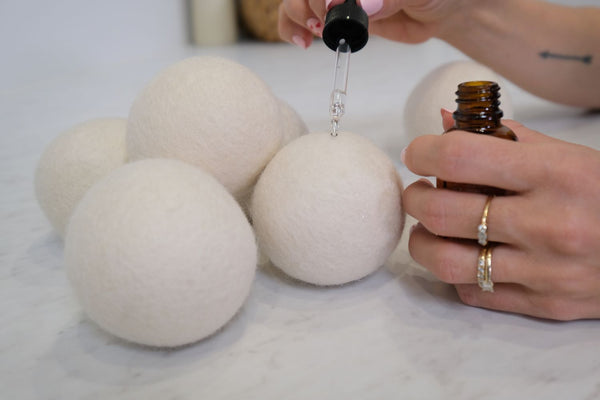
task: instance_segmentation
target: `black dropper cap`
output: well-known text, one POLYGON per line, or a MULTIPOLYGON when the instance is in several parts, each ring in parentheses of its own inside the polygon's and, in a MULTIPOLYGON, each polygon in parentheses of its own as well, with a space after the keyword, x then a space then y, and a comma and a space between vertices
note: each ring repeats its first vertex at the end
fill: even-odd
POLYGON ((331 49, 335 51, 337 50, 340 40, 344 39, 349 46, 352 52, 357 52, 365 46, 368 40, 368 16, 364 10, 356 3, 356 0, 347 0, 342 4, 332 7, 327 14, 322 37, 326 45, 331 49))

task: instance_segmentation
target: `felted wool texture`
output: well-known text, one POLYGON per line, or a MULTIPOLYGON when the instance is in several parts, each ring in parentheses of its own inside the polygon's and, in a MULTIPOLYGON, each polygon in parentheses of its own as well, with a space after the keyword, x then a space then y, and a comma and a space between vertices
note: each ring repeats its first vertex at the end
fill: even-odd
POLYGON ((360 279, 375 271, 384 263, 399 241, 404 223, 404 215, 401 203, 402 182, 391 160, 378 148, 364 137, 348 132, 341 132, 336 138, 327 133, 313 133, 300 137, 283 148, 270 162, 261 176, 255 188, 252 201, 251 214, 259 245, 275 265, 294 278, 317 285, 338 285, 360 279))
POLYGON ((513 118, 513 106, 503 78, 486 66, 470 60, 462 60, 443 64, 426 75, 411 92, 405 105, 404 114, 404 122, 406 137, 410 141, 421 135, 432 134, 439 134, 443 132, 442 122, 440 111, 441 107, 454 111, 456 107, 456 92, 460 83, 468 81, 485 80, 497 82, 501 87, 501 108, 504 112, 504 118, 513 118))
POLYGON ((146 158, 174 158, 202 167, 211 173, 238 199, 244 196, 255 183, 259 174, 278 149, 281 139, 281 126, 279 112, 279 102, 262 79, 247 68, 230 60, 216 57, 199 56, 182 60, 159 73, 136 98, 130 110, 127 131, 127 150, 131 160, 146 158))
POLYGON ((88 191, 76 209, 68 227, 65 243, 66 270, 75 293, 87 315, 100 326, 112 334, 129 341, 150 346, 171 347, 188 344, 209 336, 227 323, 241 307, 249 292, 256 268, 257 252, 253 231, 236 201, 214 177, 200 169, 177 160, 149 159, 127 164, 108 175, 88 191))
MULTIPOLYGON (((309 133, 308 127, 302 118, 294 108, 290 104, 280 98, 279 105, 280 120, 282 125, 282 138, 280 148, 281 148, 301 136, 309 133)), ((250 204, 254 187, 239 196, 238 200, 245 212, 245 213, 249 214, 250 204)), ((264 257, 259 257, 260 263, 264 263, 269 260, 264 257)))
POLYGON ((100 118, 81 123, 63 132, 50 143, 43 152, 37 165, 35 176, 35 190, 38 203, 54 229, 60 236, 64 237, 67 223, 75 207, 89 188, 106 174, 124 164, 126 159, 126 147, 125 143, 126 127, 126 119, 120 118, 100 118))
POLYGON ((279 111, 281 119, 282 129, 282 134, 281 147, 282 147, 299 137, 310 132, 305 122, 295 109, 290 104, 285 101, 280 99, 279 104, 279 111))

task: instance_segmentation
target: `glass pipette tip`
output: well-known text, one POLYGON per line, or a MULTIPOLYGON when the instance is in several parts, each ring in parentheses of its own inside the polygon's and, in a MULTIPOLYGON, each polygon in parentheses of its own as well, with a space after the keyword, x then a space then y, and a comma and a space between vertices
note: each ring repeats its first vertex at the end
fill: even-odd
POLYGON ((331 123, 330 134, 337 137, 340 121, 345 112, 345 101, 347 90, 347 85, 349 65, 351 50, 349 44, 343 39, 341 39, 336 50, 335 68, 334 72, 333 85, 330 101, 330 109, 331 123))

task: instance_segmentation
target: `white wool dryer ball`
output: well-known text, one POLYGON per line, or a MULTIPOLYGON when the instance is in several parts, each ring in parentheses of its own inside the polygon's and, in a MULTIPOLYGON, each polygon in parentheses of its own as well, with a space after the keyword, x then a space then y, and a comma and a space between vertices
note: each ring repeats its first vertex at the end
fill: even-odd
POLYGON ((282 139, 280 147, 282 147, 299 137, 308 133, 309 133, 308 127, 302 118, 294 108, 290 104, 283 100, 279 100, 279 110, 281 118, 282 128, 282 139))
POLYGON ((400 238, 404 221, 404 215, 401 205, 402 182, 391 160, 378 148, 364 137, 348 132, 341 132, 336 138, 327 133, 313 133, 300 137, 283 148, 271 161, 261 176, 254 190, 251 212, 259 245, 275 265, 294 278, 317 285, 339 285, 363 278, 378 269, 393 251, 400 238))
POLYGON ((462 60, 443 64, 426 75, 411 92, 407 100, 404 111, 404 123, 407 140, 411 141, 416 137, 427 134, 439 134, 443 132, 442 121, 439 109, 444 108, 454 111, 456 107, 456 92, 460 83, 468 81, 486 80, 497 82, 501 88, 500 108, 504 111, 504 118, 512 118, 513 114, 512 102, 510 98, 503 78, 486 66, 470 60, 462 60))
POLYGON ((62 133, 49 144, 44 151, 38 163, 35 175, 35 191, 39 205, 53 227, 61 237, 64 237, 68 221, 76 205, 91 186, 108 173, 124 164, 126 160, 126 119, 120 118, 102 118, 88 121, 75 126, 62 133))
MULTIPOLYGON (((308 133, 309 131, 307 125, 295 109, 288 103, 280 99, 279 104, 279 109, 282 125, 282 140, 279 147, 281 148, 299 137, 308 133)), ((249 190, 243 196, 239 196, 237 200, 241 204, 243 209, 247 214, 250 207, 251 198, 254 187, 249 190)), ((266 257, 262 256, 259 259, 259 264, 263 264, 269 260, 266 257)), ((260 251, 259 255, 263 255, 260 251)))
POLYGON ((209 336, 227 323, 241 307, 249 292, 256 268, 257 252, 253 231, 236 201, 214 177, 198 168, 177 160, 149 159, 130 163, 114 171, 89 190, 75 210, 68 228, 65 243, 65 254, 67 274, 76 294, 88 316, 105 330, 125 340, 150 346, 171 347, 189 344, 209 336))
POLYGON ((235 62, 217 57, 199 56, 182 60, 159 73, 136 98, 130 110, 127 132, 127 150, 131 160, 146 158, 175 158, 203 168, 211 173, 237 198, 247 194, 263 169, 279 148, 282 134, 279 110, 279 101, 272 93, 263 80, 247 68, 235 62))

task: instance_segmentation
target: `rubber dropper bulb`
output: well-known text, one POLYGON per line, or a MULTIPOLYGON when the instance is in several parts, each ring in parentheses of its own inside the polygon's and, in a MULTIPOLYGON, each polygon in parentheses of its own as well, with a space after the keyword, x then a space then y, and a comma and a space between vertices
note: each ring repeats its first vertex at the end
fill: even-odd
POLYGON ((364 10, 357 4, 356 0, 347 0, 342 4, 332 7, 327 14, 322 37, 326 45, 335 52, 341 40, 344 39, 349 46, 352 52, 357 52, 365 46, 368 40, 368 16, 364 10))

